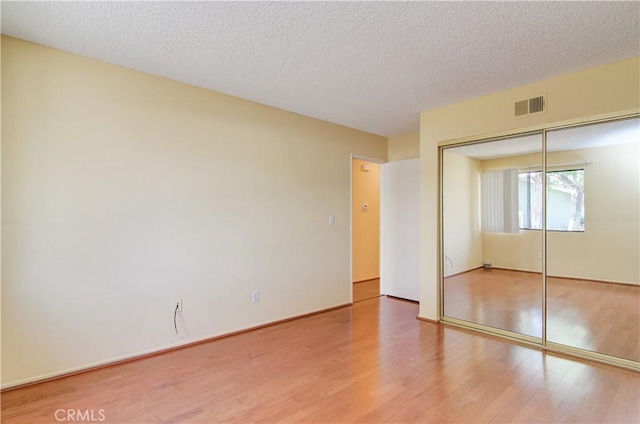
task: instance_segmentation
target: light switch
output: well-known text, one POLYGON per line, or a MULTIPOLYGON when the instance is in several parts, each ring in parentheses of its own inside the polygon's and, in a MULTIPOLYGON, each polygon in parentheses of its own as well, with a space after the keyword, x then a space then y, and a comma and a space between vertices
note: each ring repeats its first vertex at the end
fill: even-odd
POLYGON ((328 221, 329 225, 333 225, 334 223, 334 217, 333 215, 329 215, 328 221))

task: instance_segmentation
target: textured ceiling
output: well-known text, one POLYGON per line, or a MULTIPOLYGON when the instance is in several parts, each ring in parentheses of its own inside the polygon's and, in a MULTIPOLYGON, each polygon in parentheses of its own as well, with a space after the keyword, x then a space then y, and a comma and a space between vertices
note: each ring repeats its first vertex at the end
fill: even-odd
POLYGON ((640 55, 640 2, 5 2, 1 4, 2 33, 11 36, 232 95, 388 137, 418 129, 419 112, 552 77, 640 55))

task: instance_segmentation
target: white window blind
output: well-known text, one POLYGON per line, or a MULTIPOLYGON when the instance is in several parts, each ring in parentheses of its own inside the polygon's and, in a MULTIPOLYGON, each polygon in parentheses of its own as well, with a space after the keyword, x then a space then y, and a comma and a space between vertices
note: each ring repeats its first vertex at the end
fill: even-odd
POLYGON ((486 171, 482 172, 481 185, 481 206, 482 232, 519 233, 518 204, 518 172, 515 168, 506 170, 486 171))

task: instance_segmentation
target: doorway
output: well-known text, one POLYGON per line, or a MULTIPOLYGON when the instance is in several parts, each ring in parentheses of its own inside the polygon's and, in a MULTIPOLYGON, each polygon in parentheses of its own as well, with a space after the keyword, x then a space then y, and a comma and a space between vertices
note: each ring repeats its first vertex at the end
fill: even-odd
POLYGON ((380 277, 380 220, 381 212, 380 189, 380 160, 357 157, 353 156, 351 166, 351 190, 352 194, 351 205, 351 268, 352 302, 360 302, 381 296, 380 277))

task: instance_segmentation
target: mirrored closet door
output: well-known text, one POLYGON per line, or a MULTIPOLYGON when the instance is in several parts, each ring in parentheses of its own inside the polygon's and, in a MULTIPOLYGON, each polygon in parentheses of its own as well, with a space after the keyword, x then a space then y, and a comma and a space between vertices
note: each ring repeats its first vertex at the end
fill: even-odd
POLYGON ((640 122, 638 118, 576 127, 547 132, 547 338, 548 342, 636 361, 640 360, 640 184, 639 163, 640 122))
POLYGON ((443 321, 538 343, 554 351, 564 352, 640 370, 640 119, 636 116, 546 130, 510 137, 441 147, 441 304, 443 321))
POLYGON ((542 192, 542 133, 521 136, 441 149, 442 193, 443 316, 451 320, 487 327, 507 334, 540 342, 542 335, 542 192))

